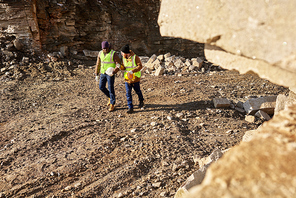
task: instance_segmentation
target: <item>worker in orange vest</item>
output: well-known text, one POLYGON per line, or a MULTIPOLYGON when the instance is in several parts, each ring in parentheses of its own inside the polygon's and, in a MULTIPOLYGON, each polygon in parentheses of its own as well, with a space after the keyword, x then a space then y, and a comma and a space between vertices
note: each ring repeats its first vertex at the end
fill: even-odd
POLYGON ((142 65, 140 58, 131 50, 130 51, 130 47, 127 43, 127 45, 123 46, 121 50, 121 52, 123 59, 123 64, 125 68, 124 78, 125 80, 126 93, 128 109, 127 113, 129 114, 133 113, 133 108, 132 95, 131 93, 133 88, 134 90, 138 96, 139 100, 139 108, 143 107, 144 105, 144 100, 142 92, 140 88, 141 70, 143 66, 142 65))

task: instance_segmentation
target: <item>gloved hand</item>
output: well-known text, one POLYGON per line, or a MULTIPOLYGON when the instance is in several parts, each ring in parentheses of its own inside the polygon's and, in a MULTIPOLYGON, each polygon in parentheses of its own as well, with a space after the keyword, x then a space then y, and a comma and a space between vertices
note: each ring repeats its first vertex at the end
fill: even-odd
POLYGON ((95 79, 97 83, 99 80, 99 76, 96 76, 95 79))
POLYGON ((134 75, 132 71, 130 71, 127 73, 127 77, 131 80, 134 78, 134 75))
POLYGON ((124 70, 127 69, 123 66, 125 65, 120 65, 120 70, 124 70))

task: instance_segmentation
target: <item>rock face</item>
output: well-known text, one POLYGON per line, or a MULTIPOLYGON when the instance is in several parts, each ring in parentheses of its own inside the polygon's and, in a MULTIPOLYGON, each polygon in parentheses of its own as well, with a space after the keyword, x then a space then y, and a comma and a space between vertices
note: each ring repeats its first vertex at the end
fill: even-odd
MULTIPOLYGON (((237 0, 219 1, 186 0, 181 3, 177 0, 163 0, 158 21, 162 36, 172 36, 195 40, 195 41, 205 43, 205 55, 206 59, 226 69, 235 69, 242 73, 254 72, 260 76, 282 86, 289 87, 291 91, 289 98, 294 98, 283 106, 277 107, 277 114, 256 131, 252 131, 251 138, 230 150, 216 163, 210 166, 202 183, 190 190, 190 194, 186 197, 294 197, 296 190, 295 184, 296 178, 296 171, 292 168, 296 163, 295 158, 296 108, 294 94, 296 90, 296 44, 295 40, 296 14, 291 12, 296 8, 296 2, 292 0, 282 1, 255 0, 247 1, 237 0)), ((281 100, 287 100, 281 96, 281 100)))
POLYGON ((203 56, 203 52, 204 44, 200 44, 189 40, 166 37, 161 37, 157 20, 160 7, 160 0, 136 1, 131 1, 127 2, 119 0, 110 1, 102 0, 101 1, 87 0, 80 1, 74 0, 23 0, 11 1, 5 0, 0 2, 0 6, 1 28, 0 33, 12 35, 18 38, 24 43, 26 47, 35 51, 45 50, 50 52, 54 52, 58 51, 65 46, 69 48, 70 55, 84 55, 82 50, 88 50, 95 51, 101 49, 100 43, 104 40, 109 40, 115 50, 119 50, 125 43, 130 43, 134 51, 140 55, 150 55, 154 53, 163 53, 170 51, 176 54, 185 55, 203 56))
POLYGON ((219 160, 209 168, 202 185, 193 188, 189 197, 272 197, 294 197, 296 189, 295 185, 296 175, 295 169, 293 168, 296 164, 295 155, 296 157, 296 140, 295 136, 296 132, 295 128, 296 110, 295 106, 285 111, 281 111, 278 116, 274 117, 271 122, 266 122, 257 130, 257 134, 248 142, 244 142, 229 151, 219 160), (281 125, 285 121, 285 126, 281 125))
MULTIPOLYGON (((33 2, 19 1, 14 1, 4 0, 0 2, 0 13, 1 23, 0 27, 1 27, 0 33, 7 35, 13 35, 19 39, 23 44, 27 45, 30 49, 39 51, 41 47, 40 42, 40 33, 37 20, 36 14, 37 12, 36 7, 33 2)), ((21 43, 16 44, 16 48, 20 48, 19 47, 21 43)))
POLYGON ((295 19, 296 13, 293 12, 296 6, 296 2, 292 0, 285 1, 285 4, 278 0, 274 1, 254 0, 246 2, 242 0, 236 1, 214 1, 190 0, 182 1, 181 5, 178 0, 163 0, 158 21, 162 36, 173 36, 185 38, 220 47, 215 49, 211 48, 205 50, 205 54, 207 59, 220 65, 225 68, 236 69, 243 73, 250 71, 254 71, 263 78, 270 80, 275 83, 289 87, 292 91, 296 92, 296 79, 292 77, 296 75, 296 64, 295 51, 296 47, 295 36, 295 31, 296 23, 295 19))

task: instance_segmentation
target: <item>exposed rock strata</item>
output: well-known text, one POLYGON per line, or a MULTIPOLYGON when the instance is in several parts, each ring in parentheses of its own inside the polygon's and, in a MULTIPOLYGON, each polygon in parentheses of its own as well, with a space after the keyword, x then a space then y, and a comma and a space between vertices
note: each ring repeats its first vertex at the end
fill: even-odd
POLYGON ((114 49, 119 50, 125 43, 130 43, 137 54, 142 55, 150 55, 154 53, 162 53, 170 51, 176 54, 185 55, 203 56, 203 44, 187 40, 168 37, 161 37, 157 20, 160 7, 160 0, 136 1, 127 1, 115 0, 111 1, 103 0, 99 1, 89 0, 80 1, 72 0, 20 0, 16 1, 0 1, 0 10, 1 26, 0 33, 10 34, 18 38, 23 42, 27 48, 37 51, 41 49, 51 52, 57 52, 66 45, 69 49, 70 55, 80 56, 84 56, 83 50, 101 50, 100 43, 104 40, 109 40, 112 44, 114 49))

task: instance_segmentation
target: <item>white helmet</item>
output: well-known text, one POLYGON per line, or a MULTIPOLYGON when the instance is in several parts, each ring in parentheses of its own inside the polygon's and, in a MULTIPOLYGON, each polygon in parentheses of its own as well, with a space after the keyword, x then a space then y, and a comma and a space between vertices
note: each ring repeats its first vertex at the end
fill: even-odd
POLYGON ((106 71, 106 74, 110 76, 114 76, 113 75, 114 68, 113 67, 109 67, 106 71))

